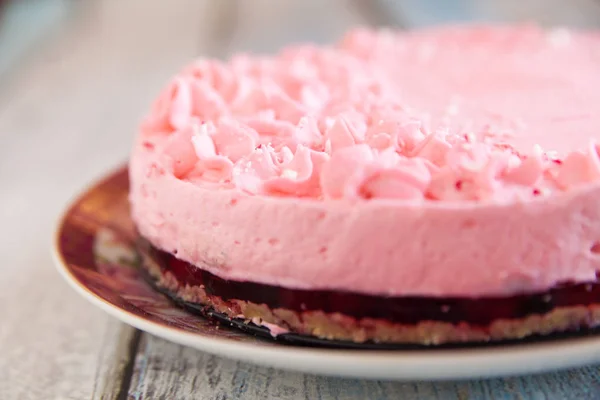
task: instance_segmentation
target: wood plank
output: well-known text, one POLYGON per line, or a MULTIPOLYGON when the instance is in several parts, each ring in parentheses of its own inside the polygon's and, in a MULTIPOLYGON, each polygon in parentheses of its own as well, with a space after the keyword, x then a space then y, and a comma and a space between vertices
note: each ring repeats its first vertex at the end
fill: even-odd
POLYGON ((482 1, 472 1, 473 6, 480 14, 485 16, 485 20, 500 21, 505 20, 526 23, 535 21, 544 26, 565 26, 581 28, 595 28, 600 27, 600 3, 596 0, 571 0, 567 2, 560 0, 533 0, 523 1, 519 0, 499 1, 488 0, 482 1))
POLYGON ((137 353, 142 333, 135 329, 119 322, 112 319, 104 336, 100 351, 96 363, 96 375, 91 400, 118 399, 126 399, 130 384, 133 371, 135 357, 137 353))
POLYGON ((32 2, 7 2, 0 0, 0 78, 4 78, 3 74, 16 64, 49 33, 53 31, 58 24, 66 18, 71 4, 63 0, 38 0, 32 7, 32 2), (35 12, 31 12, 33 7, 35 12))
POLYGON ((471 22, 537 23, 546 26, 566 26, 584 28, 595 28, 600 26, 600 3, 596 0, 571 0, 567 2, 563 0, 530 0, 526 1, 518 0, 456 0, 450 1, 428 0, 404 0, 400 1, 386 0, 373 0, 382 8, 387 9, 386 13, 393 15, 404 22, 404 26, 411 28, 416 28, 446 23, 471 22))
POLYGON ((571 371, 522 377, 454 382, 388 382, 324 377, 283 371, 225 359, 180 346, 145 334, 141 343, 129 396, 133 399, 248 399, 252 400, 267 399, 295 400, 299 399, 330 400, 390 400, 394 399, 413 400, 421 399, 458 400, 542 399, 583 400, 600 398, 600 375, 598 367, 583 368, 571 371))
POLYGON ((236 33, 229 38, 228 45, 224 51, 225 56, 239 51, 248 52, 271 53, 286 45, 297 42, 330 43, 341 37, 350 27, 366 23, 350 0, 330 0, 326 1, 314 0, 293 1, 259 0, 248 1, 244 0, 226 0, 222 2, 236 8, 236 33))
POLYGON ((2 260, 0 277, 0 399, 61 399, 114 398, 118 396, 122 373, 127 363, 123 351, 134 336, 131 329, 125 328, 67 288, 53 268, 49 248, 55 221, 67 200, 90 181, 126 158, 141 113, 169 75, 197 53, 204 35, 201 17, 211 5, 211 1, 177 0, 149 3, 145 0, 99 0, 79 4, 80 14, 61 29, 54 41, 13 74, 9 88, 0 92, 0 214, 0 252, 2 260))
POLYGON ((354 6, 364 21, 364 24, 373 27, 405 28, 409 25, 410 21, 407 21, 406 17, 400 8, 394 6, 383 0, 353 0, 349 2, 353 8, 354 6))

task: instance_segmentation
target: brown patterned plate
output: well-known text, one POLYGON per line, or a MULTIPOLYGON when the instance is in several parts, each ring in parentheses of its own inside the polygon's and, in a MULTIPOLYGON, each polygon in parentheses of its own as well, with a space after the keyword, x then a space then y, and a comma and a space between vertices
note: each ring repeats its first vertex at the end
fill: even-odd
POLYGON ((496 346, 433 348, 398 347, 393 350, 347 348, 345 343, 328 343, 296 335, 284 335, 275 342, 262 328, 229 320, 217 313, 209 313, 205 318, 189 312, 173 303, 168 296, 154 289, 138 268, 139 256, 134 245, 136 235, 129 214, 127 169, 123 167, 112 173, 83 193, 67 210, 58 223, 54 252, 58 269, 70 285, 85 298, 115 317, 137 328, 174 342, 228 357, 265 365, 313 373, 370 378, 399 379, 449 379, 517 374, 570 367, 600 362, 600 336, 563 336, 551 341, 538 341, 496 346), (231 324, 244 330, 230 328, 231 324), (301 346, 285 345, 280 342, 301 346))

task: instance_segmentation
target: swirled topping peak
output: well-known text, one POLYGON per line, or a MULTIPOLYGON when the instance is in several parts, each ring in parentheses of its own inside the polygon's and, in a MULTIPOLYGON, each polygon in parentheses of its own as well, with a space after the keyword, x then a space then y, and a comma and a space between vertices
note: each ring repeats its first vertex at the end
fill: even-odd
MULTIPOLYGON (((361 200, 383 198, 416 201, 517 201, 564 191, 600 180, 600 147, 592 141, 585 149, 561 154, 536 145, 518 146, 517 141, 540 123, 551 137, 557 125, 565 132, 563 110, 552 97, 546 103, 530 103, 532 117, 527 121, 528 109, 507 103, 516 89, 524 97, 566 93, 565 100, 573 99, 571 87, 579 88, 578 78, 553 66, 540 70, 540 66, 554 59, 560 64, 561 48, 570 44, 538 30, 521 32, 526 38, 517 42, 510 30, 449 30, 442 43, 425 34, 414 35, 358 30, 347 35, 338 46, 329 48, 306 46, 291 47, 272 57, 237 56, 226 63, 214 60, 197 60, 170 81, 141 127, 146 138, 160 143, 160 149, 170 161, 174 176, 202 185, 210 183, 225 188, 236 188, 255 195, 361 200), (504 97, 507 86, 514 89, 504 97)), ((581 113, 566 118, 587 118, 583 105, 581 113)))

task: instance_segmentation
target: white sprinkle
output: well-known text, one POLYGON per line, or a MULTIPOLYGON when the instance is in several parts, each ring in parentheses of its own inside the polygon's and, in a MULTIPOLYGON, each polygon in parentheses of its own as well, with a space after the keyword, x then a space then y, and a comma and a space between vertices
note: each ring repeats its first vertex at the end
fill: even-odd
POLYGON ((327 154, 331 154, 332 152, 331 143, 330 139, 327 139, 325 143, 324 149, 327 154))
POLYGON ((281 176, 285 178, 294 179, 295 179, 298 177, 298 173, 296 171, 289 169, 283 169, 281 176))
POLYGON ((547 151, 545 154, 549 159, 554 160, 559 159, 558 152, 556 151, 547 151))
POLYGON ((522 162, 520 158, 519 157, 515 155, 511 155, 508 160, 508 165, 509 169, 515 168, 519 166, 522 162))
POLYGON ((208 123, 204 123, 202 124, 194 127, 194 133, 198 135, 204 135, 208 136, 210 134, 209 129, 212 128, 208 123))
POLYGON ((307 126, 308 124, 308 117, 304 116, 302 117, 301 117, 297 125, 298 128, 303 128, 307 126))
POLYGON ((443 313, 448 313, 450 309, 450 306, 448 305, 442 305, 440 308, 443 313))

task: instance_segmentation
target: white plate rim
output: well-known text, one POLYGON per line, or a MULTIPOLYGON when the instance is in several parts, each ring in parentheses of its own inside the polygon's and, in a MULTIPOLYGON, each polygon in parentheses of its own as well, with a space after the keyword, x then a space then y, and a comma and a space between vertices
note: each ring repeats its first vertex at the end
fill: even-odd
POLYGON ((300 347, 285 345, 277 346, 237 341, 220 337, 211 337, 160 324, 136 315, 109 302, 89 290, 69 271, 60 252, 59 239, 60 232, 69 211, 80 197, 111 175, 112 171, 95 181, 72 199, 56 221, 51 251, 55 267, 68 284, 81 296, 111 316, 140 330, 172 342, 224 357, 269 367, 313 374, 354 378, 397 380, 447 380, 501 377, 553 371, 600 363, 600 335, 503 346, 447 349, 407 350, 352 350, 300 347))
POLYGON ((585 337, 503 347, 488 347, 465 349, 411 351, 348 350, 294 347, 285 345, 269 346, 195 334, 156 323, 133 314, 110 303, 86 289, 65 267, 55 245, 52 252, 58 271, 68 284, 81 296, 113 317, 138 329, 172 342, 224 357, 266 366, 307 373, 356 378, 399 380, 441 380, 481 378, 537 373, 586 365, 600 362, 600 337, 585 337))

